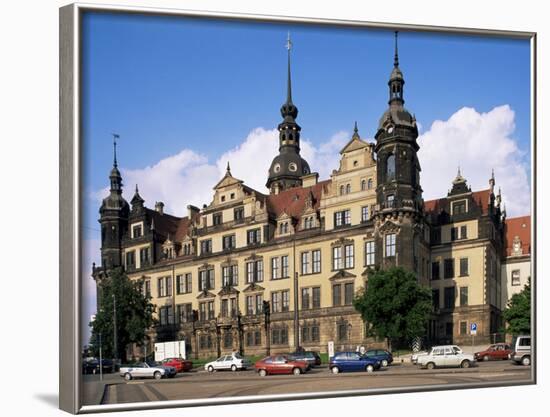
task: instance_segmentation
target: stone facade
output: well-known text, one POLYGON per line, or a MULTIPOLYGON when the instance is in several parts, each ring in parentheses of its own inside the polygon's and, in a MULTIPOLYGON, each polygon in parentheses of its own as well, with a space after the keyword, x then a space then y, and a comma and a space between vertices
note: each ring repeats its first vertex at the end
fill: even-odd
POLYGON ((225 176, 215 185, 212 202, 201 209, 188 205, 188 216, 177 217, 164 212, 163 205, 156 201, 155 210, 147 208, 137 188, 129 206, 121 197, 121 179, 115 164, 111 179, 111 193, 102 206, 99 220, 102 226, 102 265, 94 268, 93 275, 97 281, 107 278, 110 267, 122 265, 131 279, 139 281, 156 306, 158 325, 149 330, 149 353, 154 342, 187 339, 190 357, 210 357, 236 350, 248 355, 292 351, 299 347, 326 352, 328 342, 333 341, 337 350, 354 349, 358 345, 383 346, 385 342, 366 337, 365 324, 351 305, 354 293, 365 285, 370 267, 401 266, 415 273, 420 284, 433 288, 434 310, 426 336, 430 342, 470 343, 469 327, 472 322, 478 325, 477 343, 490 342, 502 324, 501 315, 504 304, 501 265, 505 256, 504 232, 505 210, 501 207, 500 194, 494 194, 495 178, 491 176, 488 189, 472 192, 459 171, 446 197, 425 202, 422 197, 416 120, 404 107, 403 89, 404 81, 396 53, 389 83, 389 104, 380 121, 373 144, 362 140, 356 124, 352 138, 342 150, 340 163, 328 180, 320 181, 300 155, 299 141, 300 127, 294 122, 298 111, 291 98, 289 53, 288 97, 281 110, 280 149, 269 171, 268 181, 269 195, 252 189, 231 174, 229 163, 225 176))

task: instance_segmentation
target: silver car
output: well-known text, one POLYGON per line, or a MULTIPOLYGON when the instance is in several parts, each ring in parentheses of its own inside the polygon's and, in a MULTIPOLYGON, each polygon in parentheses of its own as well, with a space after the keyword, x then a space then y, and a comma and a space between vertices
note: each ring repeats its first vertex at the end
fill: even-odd
POLYGON ((120 367, 120 376, 123 377, 128 381, 134 378, 154 378, 158 380, 165 377, 172 377, 175 373, 176 369, 172 367, 162 366, 157 366, 151 365, 145 362, 141 362, 130 366, 120 367))
POLYGON ((417 360, 417 364, 423 368, 432 369, 436 367, 456 367, 467 368, 475 364, 475 359, 473 355, 464 353, 462 351, 458 346, 452 345, 446 345, 442 346, 434 346, 428 354, 418 356, 417 360))
POLYGON ((217 370, 230 370, 234 371, 241 370, 245 370, 246 368, 251 366, 251 362, 246 358, 243 357, 238 353, 235 352, 229 355, 224 355, 214 361, 205 364, 204 369, 209 372, 213 372, 217 370))

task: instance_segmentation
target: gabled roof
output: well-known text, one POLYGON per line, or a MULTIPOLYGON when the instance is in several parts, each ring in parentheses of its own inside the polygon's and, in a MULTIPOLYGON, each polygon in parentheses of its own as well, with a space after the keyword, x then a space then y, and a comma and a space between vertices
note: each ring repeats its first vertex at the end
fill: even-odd
POLYGON ((355 136, 351 138, 351 139, 344 147, 340 152, 340 154, 342 154, 369 147, 369 143, 366 142, 361 139, 357 136, 355 136))
POLYGON ((513 218, 509 218, 505 220, 505 256, 510 256, 513 251, 513 243, 516 236, 518 237, 521 242, 521 246, 523 254, 531 254, 531 215, 513 218))
POLYGON ((291 188, 280 193, 267 196, 267 203, 268 211, 273 214, 277 218, 284 212, 290 216, 298 219, 305 210, 305 204, 310 191, 313 195, 313 208, 318 209, 320 204, 322 189, 332 181, 326 180, 318 183, 310 187, 301 187, 291 188))
POLYGON ((213 188, 215 190, 226 187, 238 184, 242 184, 244 182, 243 181, 233 177, 230 171, 231 170, 227 170, 225 175, 224 176, 213 188))
MULTIPOLYGON (((467 195, 472 199, 481 207, 483 214, 488 214, 489 205, 489 201, 491 192, 489 189, 473 192, 467 195)), ((431 212, 437 214, 443 209, 448 210, 448 201, 454 197, 452 196, 438 199, 430 200, 424 202, 425 212, 429 213, 431 212)))

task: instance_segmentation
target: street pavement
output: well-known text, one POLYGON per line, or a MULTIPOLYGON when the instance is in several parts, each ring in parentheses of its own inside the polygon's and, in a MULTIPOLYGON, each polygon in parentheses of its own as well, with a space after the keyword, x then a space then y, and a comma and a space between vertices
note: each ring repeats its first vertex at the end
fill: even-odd
MULTIPOLYGON (((241 396, 303 394, 354 390, 375 391, 390 389, 423 387, 435 388, 458 384, 476 386, 503 384, 528 383, 531 381, 531 367, 516 365, 509 361, 481 362, 469 369, 449 368, 426 370, 405 362, 396 364, 373 373, 356 372, 334 375, 329 372, 327 365, 316 368, 303 375, 269 375, 262 378, 253 370, 233 372, 229 371, 219 371, 212 373, 197 369, 190 372, 179 374, 174 378, 157 381, 150 379, 134 380, 127 382, 117 374, 107 374, 101 385, 96 375, 85 376, 84 385, 93 384, 97 386, 95 398, 85 398, 85 404, 117 404, 141 402, 200 399, 231 398, 241 396), (105 387, 103 395, 99 395, 103 384, 105 387)), ((84 392, 92 392, 91 387, 84 392)))

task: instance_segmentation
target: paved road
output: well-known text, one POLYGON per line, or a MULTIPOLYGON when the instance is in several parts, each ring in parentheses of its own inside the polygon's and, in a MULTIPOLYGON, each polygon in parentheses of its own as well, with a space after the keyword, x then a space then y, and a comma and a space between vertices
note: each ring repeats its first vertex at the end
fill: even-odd
POLYGON ((326 366, 314 369, 303 375, 282 375, 261 377, 251 370, 235 372, 217 372, 210 374, 204 371, 194 371, 189 373, 179 374, 176 378, 158 381, 152 380, 135 380, 127 382, 116 375, 109 375, 106 381, 108 383, 103 400, 103 404, 115 404, 137 402, 197 399, 297 393, 311 393, 327 391, 363 390, 408 387, 419 387, 425 385, 443 386, 449 384, 467 384, 524 383, 530 380, 530 367, 517 366, 507 361, 501 362, 481 362, 478 366, 468 369, 451 369, 422 370, 413 365, 396 365, 371 374, 363 373, 344 373, 332 375, 326 366))

